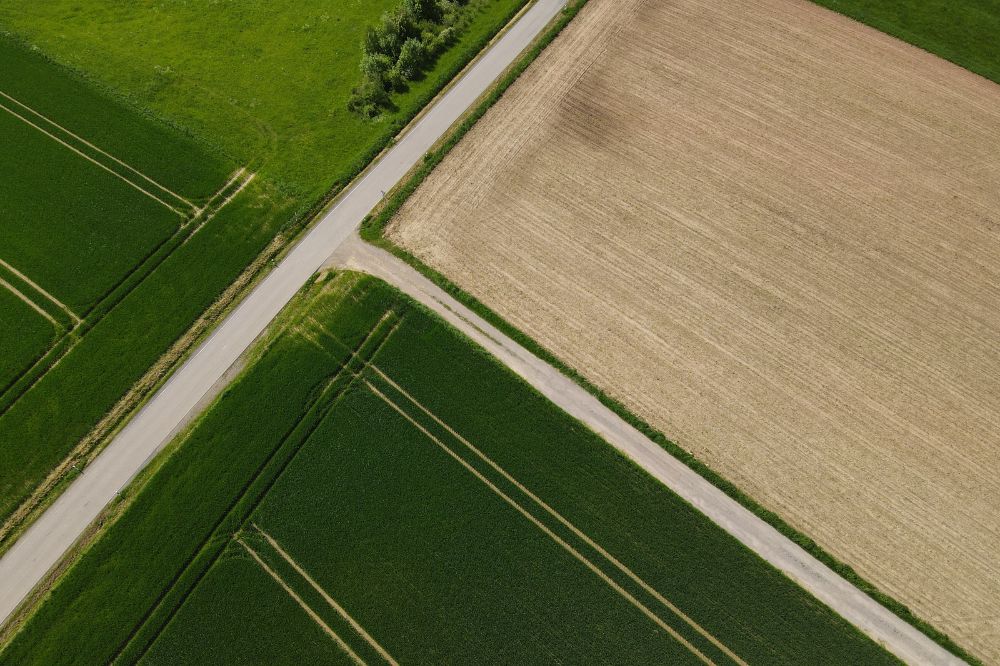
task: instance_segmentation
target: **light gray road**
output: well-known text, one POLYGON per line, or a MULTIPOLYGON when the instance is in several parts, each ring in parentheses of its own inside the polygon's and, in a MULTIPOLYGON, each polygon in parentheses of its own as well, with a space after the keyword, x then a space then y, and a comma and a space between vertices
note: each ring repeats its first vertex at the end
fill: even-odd
POLYGON ((353 236, 341 244, 329 264, 366 272, 390 283, 437 313, 518 374, 555 404, 586 425, 744 544, 905 662, 912 664, 960 664, 964 663, 869 597, 696 473, 618 416, 580 386, 512 340, 438 287, 424 276, 388 252, 367 244, 353 236))
POLYGON ((565 0, 539 0, 397 144, 324 216, 266 279, 259 284, 57 501, 28 529, 0 561, 0 622, 7 618, 113 497, 135 476, 219 384, 224 375, 306 281, 336 251, 331 262, 363 270, 389 282, 439 313, 575 418, 579 419, 708 517, 896 655, 910 664, 959 664, 963 663, 868 597, 633 428, 587 392, 470 311, 417 272, 388 253, 361 243, 354 233, 363 218, 480 95, 559 11, 565 0))
POLYGON ((181 367, 106 448, 0 559, 0 624, 4 621, 79 537, 100 512, 158 452, 196 406, 286 304, 381 199, 484 92, 558 13, 566 0, 538 0, 380 160, 339 202, 318 222, 181 367))

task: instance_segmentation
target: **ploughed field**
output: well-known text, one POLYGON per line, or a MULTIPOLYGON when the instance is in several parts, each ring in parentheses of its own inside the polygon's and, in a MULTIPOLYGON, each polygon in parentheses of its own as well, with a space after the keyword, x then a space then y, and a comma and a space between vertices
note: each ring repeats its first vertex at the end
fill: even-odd
POLYGON ((244 663, 585 663, 895 663, 893 658, 439 320, 376 279, 343 273, 322 278, 287 311, 241 375, 170 449, 169 457, 116 513, 119 517, 66 574, 36 613, 0 654, 0 663, 244 663))
POLYGON ((658 2, 593 0, 424 182, 389 226, 389 237, 545 347, 608 394, 982 659, 1000 660, 1000 458, 997 454, 1000 386, 1000 86, 818 6, 795 0, 658 2))

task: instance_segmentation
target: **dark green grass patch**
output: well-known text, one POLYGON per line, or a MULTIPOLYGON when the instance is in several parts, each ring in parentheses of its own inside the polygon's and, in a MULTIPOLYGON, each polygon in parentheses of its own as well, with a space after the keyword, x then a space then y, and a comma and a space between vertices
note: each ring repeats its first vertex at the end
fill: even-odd
POLYGON ((258 664, 300 666, 304 664, 354 665, 352 661, 295 602, 251 557, 241 546, 233 541, 211 574, 198 588, 186 606, 186 623, 174 625, 144 660, 143 664, 258 664))
MULTIPOLYGON (((123 664, 144 656, 156 662, 184 659, 226 661, 241 642, 255 643, 254 620, 246 627, 228 599, 248 599, 260 576, 232 563, 234 534, 261 548, 254 524, 269 532, 400 661, 482 660, 489 658, 513 661, 680 660, 691 655, 598 577, 356 379, 348 388, 345 380, 363 367, 356 361, 342 369, 351 349, 373 356, 378 367, 722 641, 750 663, 892 663, 891 657, 450 329, 375 279, 343 274, 306 295, 286 315, 266 351, 211 408, 105 535, 78 561, 0 657, 2 663, 59 663, 70 655, 78 661, 103 662, 119 653, 123 664), (360 345, 380 320, 379 335, 360 345)), ((370 369, 363 376, 499 488, 646 605, 656 603, 587 544, 472 454, 370 369)), ((662 606, 656 612, 694 644, 723 662, 720 651, 662 606)), ((260 598, 278 613, 286 612, 267 590, 260 598)), ((280 632, 271 638, 279 648, 292 638, 280 632)), ((318 604, 316 595, 302 587, 301 597, 318 604)), ((299 608, 286 622, 302 623, 299 608)))
POLYGON ((0 109, 0 141, 5 145, 0 154, 0 172, 6 174, 0 182, 0 234, 4 239, 0 256, 81 315, 146 255, 180 226, 182 218, 170 210, 6 112, 0 109))
POLYGON ((839 12, 946 59, 995 82, 1000 82, 1000 4, 995 0, 855 0, 812 0, 818 4, 839 12))
MULTIPOLYGON (((0 20, 0 90, 61 126, 76 134, 185 197, 197 199, 209 196, 223 183, 235 166, 217 156, 210 154, 192 139, 146 115, 139 113, 116 102, 76 76, 54 64, 3 32, 0 20)), ((6 98, 0 96, 0 102, 53 132, 52 127, 6 98)))
POLYGON ((52 323, 43 317, 2 285, 0 285, 0 390, 7 386, 28 368, 52 343, 56 334, 55 328, 52 323))
MULTIPOLYGON (((370 391, 351 390, 312 436, 305 449, 271 491, 252 520, 274 536, 312 577, 401 663, 534 663, 555 658, 570 663, 699 663, 693 655, 508 506, 370 391)), ((185 606, 160 639, 172 646, 187 640, 196 662, 221 652, 230 661, 222 636, 197 633, 201 610, 185 606)), ((287 638, 279 633, 272 639, 283 644, 287 638)), ((217 575, 214 568, 205 583, 217 575)))

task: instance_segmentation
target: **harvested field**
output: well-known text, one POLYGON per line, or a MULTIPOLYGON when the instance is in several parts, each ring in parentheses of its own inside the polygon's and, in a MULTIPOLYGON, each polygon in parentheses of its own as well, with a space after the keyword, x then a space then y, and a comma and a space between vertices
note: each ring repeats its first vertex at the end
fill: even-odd
POLYGON ((977 655, 991 662, 1000 658, 1000 457, 996 454, 1000 414, 1000 86, 810 3, 793 0, 659 2, 594 0, 412 196, 389 228, 389 237, 468 291, 644 419, 977 655))

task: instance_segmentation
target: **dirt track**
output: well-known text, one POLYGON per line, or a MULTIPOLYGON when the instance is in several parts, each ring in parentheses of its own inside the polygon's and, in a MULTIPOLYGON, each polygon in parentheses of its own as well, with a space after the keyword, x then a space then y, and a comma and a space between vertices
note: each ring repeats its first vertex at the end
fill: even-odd
POLYGON ((1000 86, 813 5, 795 0, 657 2, 592 0, 585 11, 436 171, 399 214, 391 237, 460 284, 626 405, 888 592, 987 661, 1000 657, 1000 344, 1000 86))

